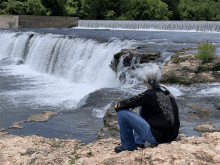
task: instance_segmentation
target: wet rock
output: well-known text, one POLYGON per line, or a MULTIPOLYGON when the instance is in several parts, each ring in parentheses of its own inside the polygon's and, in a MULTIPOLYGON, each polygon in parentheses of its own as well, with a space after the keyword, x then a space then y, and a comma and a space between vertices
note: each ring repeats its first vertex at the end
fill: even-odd
POLYGON ((25 128, 18 125, 21 124, 25 122, 26 121, 20 121, 15 123, 11 126, 10 125, 8 129, 13 129, 11 128, 20 129, 25 128))
POLYGON ((98 30, 102 31, 111 30, 109 29, 95 29, 93 30, 98 30))
MULTIPOLYGON (((103 118, 104 127, 100 130, 98 134, 98 138, 96 139, 113 138, 119 139, 120 137, 118 120, 117 113, 114 108, 114 106, 116 103, 117 102, 125 99, 125 98, 123 99, 116 99, 115 102, 112 103, 110 107, 107 111, 104 117, 103 118)), ((139 112, 139 107, 137 107, 132 110, 132 111, 138 114, 139 112)))
POLYGON ((7 130, 3 128, 0 130, 0 132, 7 130))
POLYGON ((32 34, 28 36, 30 37, 28 38, 32 38, 34 35, 34 34, 32 34))
POLYGON ((216 104, 214 104, 214 107, 218 110, 220 110, 220 103, 216 104))
POLYGON ((199 59, 196 58, 197 53, 184 53, 184 48, 183 51, 177 51, 177 54, 172 56, 170 61, 165 65, 161 71, 162 72, 162 76, 161 83, 168 84, 174 84, 174 83, 178 84, 189 85, 193 83, 217 82, 220 82, 220 57, 216 55, 210 61, 205 63, 203 60, 199 59))
POLYGON ((26 122, 36 122, 43 121, 47 121, 54 116, 58 114, 58 113, 51 111, 44 111, 42 114, 34 115, 30 117, 26 120, 24 121, 20 121, 15 123, 7 129, 11 129, 13 128, 17 129, 20 129, 25 128, 18 125, 26 122))
POLYGON ((145 63, 149 62, 154 61, 158 58, 161 57, 160 54, 160 52, 151 52, 147 47, 149 46, 144 45, 143 46, 139 46, 135 49, 122 49, 121 52, 118 53, 114 55, 114 59, 111 63, 110 67, 115 71, 117 72, 117 68, 120 61, 120 58, 123 56, 125 56, 123 60, 123 63, 124 67, 131 67, 132 65, 145 63))
POLYGON ((4 58, 0 60, 0 66, 13 65, 20 65, 24 64, 23 60, 19 58, 14 58, 6 57, 8 58, 4 58))
POLYGON ((218 130, 215 126, 214 128, 210 122, 206 122, 204 125, 200 125, 194 129, 194 130, 202 132, 220 132, 220 130, 218 130))
POLYGON ((59 114, 58 113, 50 111, 45 111, 41 114, 35 115, 30 117, 25 121, 28 122, 33 122, 36 121, 34 122, 39 121, 47 121, 52 117, 55 115, 59 114))
POLYGON ((191 112, 191 110, 187 112, 193 114, 194 114, 203 118, 206 118, 210 116, 210 112, 212 112, 210 110, 203 107, 198 106, 194 105, 185 105, 189 108, 193 110, 191 112))

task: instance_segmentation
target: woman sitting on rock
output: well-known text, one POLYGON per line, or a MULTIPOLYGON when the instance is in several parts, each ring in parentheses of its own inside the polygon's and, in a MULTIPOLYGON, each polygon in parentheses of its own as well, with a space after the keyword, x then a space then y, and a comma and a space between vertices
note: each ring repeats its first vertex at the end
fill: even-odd
POLYGON ((148 89, 144 92, 129 99, 124 100, 119 102, 115 104, 115 109, 118 113, 118 120, 120 128, 121 146, 115 147, 115 152, 120 152, 126 150, 132 151, 138 149, 136 147, 145 148, 145 141, 157 145, 163 143, 169 143, 176 139, 179 133, 179 129, 180 125, 178 107, 176 103, 175 99, 170 92, 164 87, 158 84, 161 78, 161 72, 159 68, 151 63, 144 68, 143 74, 143 79, 148 89), (139 115, 127 109, 137 107, 140 106, 139 115), (134 135, 132 134, 134 129, 134 135))

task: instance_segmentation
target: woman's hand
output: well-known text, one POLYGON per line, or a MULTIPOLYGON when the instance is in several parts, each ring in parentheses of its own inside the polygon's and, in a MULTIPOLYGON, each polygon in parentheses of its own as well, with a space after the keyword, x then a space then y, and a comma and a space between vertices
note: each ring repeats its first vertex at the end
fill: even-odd
POLYGON ((118 105, 118 101, 115 105, 115 107, 116 109, 118 105))

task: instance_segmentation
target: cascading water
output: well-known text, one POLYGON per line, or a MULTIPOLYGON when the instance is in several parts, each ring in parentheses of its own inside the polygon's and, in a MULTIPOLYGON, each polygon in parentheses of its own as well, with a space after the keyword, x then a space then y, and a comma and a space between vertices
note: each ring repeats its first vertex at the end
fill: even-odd
MULTIPOLYGON (((131 48, 134 42, 130 41, 111 40, 111 42, 105 43, 98 43, 97 41, 90 39, 89 40, 82 38, 72 38, 51 34, 41 35, 36 33, 31 37, 30 33, 4 33, 0 35, 0 46, 0 59, 9 57, 12 58, 19 58, 23 60, 25 65, 23 66, 18 66, 14 67, 13 72, 14 76, 18 73, 24 77, 28 75, 28 74, 32 76, 38 74, 41 78, 37 78, 41 80, 40 90, 34 89, 36 90, 15 91, 18 98, 31 96, 35 98, 31 100, 37 104, 44 105, 62 105, 65 107, 72 107, 76 106, 80 99, 91 92, 98 89, 106 87, 117 87, 121 85, 120 81, 114 71, 109 66, 109 65, 113 59, 113 55, 117 53, 122 49, 131 48), (67 92, 65 96, 63 91, 67 92), (54 95, 48 93, 57 93, 54 95), (56 92, 54 92, 54 88, 56 88, 56 92), (51 101, 53 100, 58 100, 55 102, 51 101)), ((8 92, 7 95, 13 95, 14 97, 15 92, 8 92)))
POLYGON ((78 23, 78 28, 114 28, 131 29, 135 29, 139 30, 143 29, 147 29, 172 30, 187 30, 206 31, 213 31, 220 32, 220 25, 219 21, 158 21, 147 21, 143 20, 139 21, 123 20, 124 21, 118 20, 79 20, 78 23))
POLYGON ((67 79, 71 82, 76 83, 89 84, 98 88, 105 87, 115 87, 119 85, 119 81, 116 79, 116 75, 109 66, 110 63, 113 59, 113 55, 118 52, 122 49, 131 47, 132 42, 128 41, 121 42, 117 40, 112 41, 114 42, 100 44, 93 40, 89 40, 78 38, 70 39, 67 37, 58 36, 50 34, 42 36, 37 34, 33 37, 28 45, 28 49, 26 53, 25 51, 26 47, 29 40, 28 34, 22 34, 16 37, 16 34, 12 33, 0 35, 0 42, 5 44, 1 44, 0 48, 1 52, 1 59, 7 57, 19 57, 24 60, 26 65, 30 66, 30 68, 38 72, 42 73, 46 73, 58 77, 67 79), (7 37, 7 43, 2 41, 7 37))

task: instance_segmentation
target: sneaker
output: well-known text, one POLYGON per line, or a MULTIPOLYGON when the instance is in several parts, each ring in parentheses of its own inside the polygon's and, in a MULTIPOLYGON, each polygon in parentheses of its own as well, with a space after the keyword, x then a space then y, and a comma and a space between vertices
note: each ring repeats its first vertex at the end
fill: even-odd
POLYGON ((124 147, 118 146, 116 147, 115 148, 115 152, 118 153, 122 151, 127 151, 125 150, 132 151, 137 150, 137 148, 133 150, 127 149, 122 148, 124 147))
POLYGON ((145 146, 144 144, 137 144, 136 142, 136 146, 140 148, 143 148, 144 150, 145 146))

